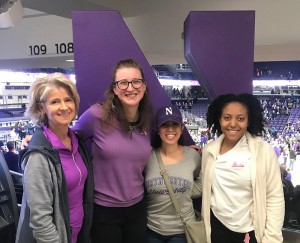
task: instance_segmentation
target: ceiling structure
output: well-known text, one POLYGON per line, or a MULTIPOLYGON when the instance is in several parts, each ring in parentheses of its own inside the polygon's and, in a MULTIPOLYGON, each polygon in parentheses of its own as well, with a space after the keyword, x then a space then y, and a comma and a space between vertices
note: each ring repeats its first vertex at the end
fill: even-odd
POLYGON ((300 60, 300 16, 299 12, 300 6, 300 1, 296 0, 224 0, 103 0, 21 0, 25 12, 24 18, 11 29, 0 29, 1 47, 3 44, 2 40, 8 42, 4 50, 0 50, 0 69, 7 68, 25 68, 56 67, 62 68, 72 67, 72 63, 65 61, 72 58, 72 54, 62 55, 31 56, 3 54, 1 59, 1 53, 8 53, 18 52, 16 46, 22 43, 22 38, 28 36, 23 42, 30 46, 31 38, 42 44, 43 38, 49 42, 49 38, 58 38, 69 31, 68 36, 72 38, 71 14, 73 10, 115 10, 119 11, 150 64, 168 64, 187 63, 184 58, 182 33, 183 29, 183 24, 190 11, 255 10, 255 46, 254 61, 285 61, 300 60), (40 34, 42 28, 46 29, 52 24, 57 24, 57 35, 40 34), (10 45, 11 40, 16 37, 21 39, 15 46, 10 45), (64 23, 68 31, 60 29, 58 23, 64 23), (41 25, 42 21, 47 19, 47 24, 41 25), (36 32, 37 36, 32 37, 36 32))

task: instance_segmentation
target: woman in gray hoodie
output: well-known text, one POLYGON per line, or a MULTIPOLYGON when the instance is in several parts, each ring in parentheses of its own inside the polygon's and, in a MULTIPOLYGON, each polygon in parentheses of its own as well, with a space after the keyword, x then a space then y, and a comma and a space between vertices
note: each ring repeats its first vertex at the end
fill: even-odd
POLYGON ((39 128, 35 131, 22 161, 22 166, 24 170, 23 182, 24 190, 22 205, 16 239, 16 243, 38 243, 42 242, 53 243, 88 243, 92 219, 93 199, 93 177, 89 158, 83 146, 69 127, 70 122, 77 116, 79 104, 79 96, 73 82, 61 74, 55 73, 35 81, 32 85, 30 91, 30 102, 26 113, 39 128))

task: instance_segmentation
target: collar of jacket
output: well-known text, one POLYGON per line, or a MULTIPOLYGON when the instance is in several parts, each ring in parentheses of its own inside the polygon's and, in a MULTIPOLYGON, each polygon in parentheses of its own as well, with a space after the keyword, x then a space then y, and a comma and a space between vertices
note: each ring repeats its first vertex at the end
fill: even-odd
POLYGON ((38 128, 33 135, 28 146, 28 150, 27 151, 23 156, 22 160, 32 152, 37 151, 44 154, 49 157, 54 165, 59 164, 60 164, 60 162, 58 150, 54 149, 52 145, 45 135, 42 128, 38 128))
MULTIPOLYGON (((221 148, 222 143, 225 137, 225 135, 223 134, 221 134, 218 139, 210 143, 207 149, 207 150, 214 158, 215 160, 218 155, 221 148)), ((256 142, 255 141, 261 138, 256 137, 252 135, 248 132, 245 133, 249 148, 252 155, 257 155, 258 148, 259 144, 256 142)))

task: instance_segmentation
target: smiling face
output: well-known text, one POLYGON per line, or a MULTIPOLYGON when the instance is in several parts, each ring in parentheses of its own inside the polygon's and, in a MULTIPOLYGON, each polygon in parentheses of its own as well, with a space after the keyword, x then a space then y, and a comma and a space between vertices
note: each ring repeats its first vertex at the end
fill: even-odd
POLYGON ((162 144, 167 144, 169 145, 173 144, 177 144, 180 137, 182 133, 183 127, 183 125, 170 121, 168 121, 164 123, 158 128, 158 133, 162 141, 162 144))
MULTIPOLYGON (((139 103, 142 99, 146 90, 146 86, 145 82, 141 87, 137 89, 133 88, 132 83, 130 83, 127 88, 128 89, 121 89, 116 85, 113 90, 115 95, 117 95, 123 107, 138 107, 139 103)), ((140 71, 138 68, 130 67, 122 67, 117 70, 115 74, 115 82, 122 81, 120 80, 125 80, 130 82, 134 80, 143 79, 140 71)))
POLYGON ((72 120, 75 118, 76 114, 76 108, 75 103, 73 99, 66 89, 62 87, 58 87, 60 88, 54 88, 48 93, 47 98, 45 102, 42 106, 42 111, 46 114, 48 121, 48 127, 53 131, 62 128, 67 128, 72 120))
POLYGON ((243 136, 246 133, 249 122, 248 117, 248 110, 246 106, 240 103, 236 102, 231 102, 224 106, 221 116, 220 120, 220 124, 222 132, 225 135, 224 142, 232 147, 236 145, 238 142, 243 136))

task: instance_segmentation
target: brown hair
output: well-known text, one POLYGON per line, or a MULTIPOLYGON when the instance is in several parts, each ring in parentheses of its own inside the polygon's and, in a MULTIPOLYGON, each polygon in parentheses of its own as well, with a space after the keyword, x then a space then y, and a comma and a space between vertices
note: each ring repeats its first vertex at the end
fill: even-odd
MULTIPOLYGON (((113 70, 112 78, 112 82, 110 86, 105 93, 105 100, 103 104, 103 114, 102 118, 100 122, 101 126, 107 128, 111 128, 115 127, 116 119, 120 122, 122 128, 126 131, 130 131, 130 127, 123 108, 119 98, 115 95, 113 90, 114 88, 116 72, 121 68, 134 68, 138 69, 141 73, 142 79, 145 80, 143 71, 141 67, 135 60, 131 59, 126 59, 124 60, 120 60, 116 65, 113 70)), ((139 114, 138 123, 136 126, 139 130, 145 131, 149 129, 152 123, 152 108, 149 95, 146 88, 146 91, 143 97, 139 104, 138 110, 139 114)))

